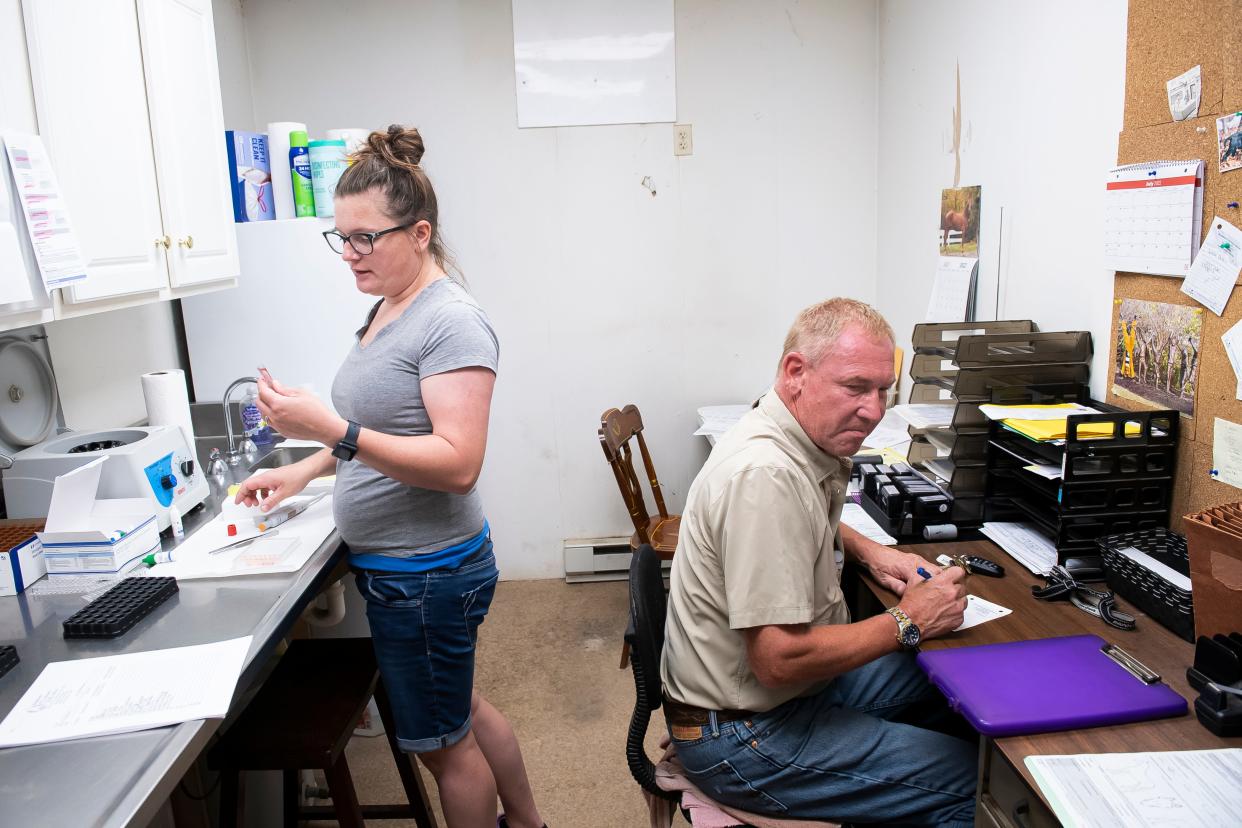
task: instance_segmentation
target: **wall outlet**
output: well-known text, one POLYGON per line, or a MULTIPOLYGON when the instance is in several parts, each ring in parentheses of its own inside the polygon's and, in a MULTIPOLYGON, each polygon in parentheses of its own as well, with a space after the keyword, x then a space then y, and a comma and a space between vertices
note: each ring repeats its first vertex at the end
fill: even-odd
POLYGON ((688 124, 675 124, 673 128, 674 146, 674 156, 680 156, 691 155, 693 150, 692 125, 688 124))

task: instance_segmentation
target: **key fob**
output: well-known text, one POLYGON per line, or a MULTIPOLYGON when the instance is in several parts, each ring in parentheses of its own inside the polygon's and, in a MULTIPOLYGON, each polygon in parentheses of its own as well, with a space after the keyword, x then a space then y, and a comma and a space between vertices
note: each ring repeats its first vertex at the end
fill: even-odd
POLYGON ((966 556, 966 561, 971 572, 975 574, 991 577, 1003 577, 1004 573, 1004 569, 998 564, 990 560, 977 556, 966 556))

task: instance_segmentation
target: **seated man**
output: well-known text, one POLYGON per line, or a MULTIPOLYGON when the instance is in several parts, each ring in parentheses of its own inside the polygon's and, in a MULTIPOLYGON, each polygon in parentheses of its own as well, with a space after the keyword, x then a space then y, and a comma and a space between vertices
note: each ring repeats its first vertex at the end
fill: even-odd
POLYGON ((966 603, 961 568, 936 569, 917 556, 881 547, 840 523, 852 455, 882 417, 888 388, 894 383, 894 336, 887 322, 869 305, 838 297, 802 311, 787 336, 774 388, 721 440, 689 490, 671 575, 666 635, 661 668, 670 733, 690 779, 712 798, 731 807, 783 817, 839 821, 966 826, 973 824, 977 747, 961 739, 901 721, 904 715, 926 725, 950 719, 944 699, 916 667, 912 651, 919 641, 946 634, 961 623, 966 603), (845 558, 866 567, 878 582, 901 595, 900 605, 887 613, 851 623, 838 578, 845 558), (916 571, 919 565, 936 574, 926 581, 916 571))

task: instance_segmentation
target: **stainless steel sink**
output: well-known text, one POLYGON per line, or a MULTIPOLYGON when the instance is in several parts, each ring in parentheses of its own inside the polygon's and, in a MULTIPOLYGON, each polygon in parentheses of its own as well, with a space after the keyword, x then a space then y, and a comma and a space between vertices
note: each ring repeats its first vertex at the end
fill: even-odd
POLYGON ((292 464, 323 450, 323 446, 282 446, 276 448, 272 451, 249 466, 250 471, 275 468, 292 464))

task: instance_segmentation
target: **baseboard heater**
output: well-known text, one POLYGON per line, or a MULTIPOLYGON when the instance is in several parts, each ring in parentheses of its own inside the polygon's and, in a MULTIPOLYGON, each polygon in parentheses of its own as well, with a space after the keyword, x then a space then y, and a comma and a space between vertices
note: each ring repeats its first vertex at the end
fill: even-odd
MULTIPOLYGON (((568 539, 564 540, 564 559, 565 579, 567 583, 575 583, 623 580, 627 579, 632 554, 628 536, 568 539)), ((666 573, 671 562, 665 561, 663 567, 666 573)))

